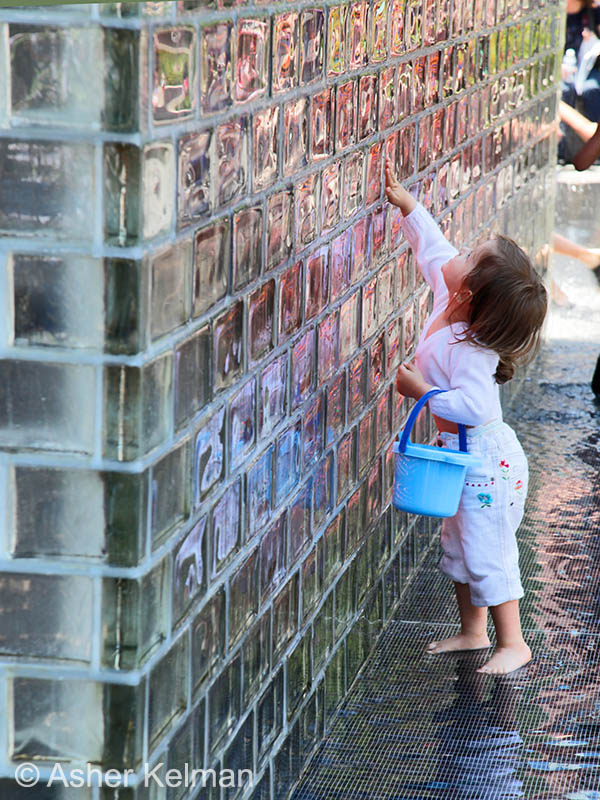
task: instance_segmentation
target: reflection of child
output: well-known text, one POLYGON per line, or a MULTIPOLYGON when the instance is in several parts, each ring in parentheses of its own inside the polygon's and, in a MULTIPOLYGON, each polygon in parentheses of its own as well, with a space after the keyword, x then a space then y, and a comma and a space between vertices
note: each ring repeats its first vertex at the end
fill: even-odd
POLYGON ((457 251, 445 238, 430 215, 396 180, 386 164, 386 190, 389 201, 401 209, 403 229, 422 273, 434 293, 434 308, 417 345, 415 364, 401 364, 395 384, 400 393, 417 399, 434 387, 446 390, 428 400, 440 434, 437 443, 458 450, 457 422, 467 426, 468 450, 482 459, 484 466, 467 472, 457 515, 443 520, 441 570, 454 581, 461 621, 460 635, 429 645, 429 653, 490 647, 487 631, 487 606, 491 611, 497 637, 497 651, 479 671, 490 673, 506 673, 528 662, 532 653, 522 637, 518 601, 523 595, 518 566, 518 549, 515 534, 523 516, 528 480, 528 462, 514 430, 503 421, 498 385, 513 378, 515 361, 534 356, 539 346, 541 329, 547 310, 547 292, 526 254, 512 240, 499 236, 471 250, 457 251))

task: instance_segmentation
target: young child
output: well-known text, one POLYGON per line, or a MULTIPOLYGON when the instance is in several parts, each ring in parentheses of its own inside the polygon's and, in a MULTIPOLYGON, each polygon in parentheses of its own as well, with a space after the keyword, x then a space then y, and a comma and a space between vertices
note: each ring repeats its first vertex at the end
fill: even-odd
POLYGON ((456 516, 443 519, 441 538, 443 555, 439 568, 454 581, 461 623, 461 634, 427 646, 430 653, 491 647, 487 632, 487 607, 491 610, 498 646, 492 658, 477 671, 492 674, 508 673, 529 662, 532 652, 522 637, 518 601, 524 594, 520 579, 516 531, 522 519, 528 486, 528 463, 515 431, 503 419, 498 385, 513 378, 515 361, 531 360, 537 352, 548 302, 546 290, 526 254, 509 238, 498 236, 472 250, 457 251, 444 236, 431 216, 397 181, 388 162, 386 166, 386 191, 389 201, 401 209, 403 230, 423 275, 434 294, 434 307, 418 342, 414 364, 400 365, 395 384, 401 394, 417 399, 434 387, 446 390, 427 401, 440 433, 436 444, 459 450, 457 422, 466 425, 468 451, 482 459, 484 467, 468 471, 456 516))

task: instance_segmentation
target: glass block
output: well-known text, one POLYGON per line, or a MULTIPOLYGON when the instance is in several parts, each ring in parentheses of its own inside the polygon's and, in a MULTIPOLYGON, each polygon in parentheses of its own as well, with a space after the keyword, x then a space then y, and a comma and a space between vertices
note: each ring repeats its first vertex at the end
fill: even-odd
POLYGON ((275 16, 273 23, 273 49, 272 72, 272 92, 274 96, 294 87, 297 83, 298 77, 298 58, 299 16, 296 11, 275 16))
POLYGON ((335 147, 337 153, 355 143, 356 118, 355 114, 356 102, 356 83, 353 81, 349 81, 343 84, 338 84, 336 88, 336 120, 335 147))
POLYGON ((406 4, 407 0, 392 0, 390 22, 391 22, 390 35, 390 49, 392 57, 401 55, 406 52, 405 31, 405 18, 406 4))
POLYGON ((277 179, 279 144, 279 105, 254 114, 253 119, 254 130, 252 167, 253 171, 253 191, 258 192, 270 186, 277 179))
POLYGON ((184 634, 176 642, 169 651, 152 669, 149 676, 148 731, 149 747, 153 749, 164 734, 184 713, 187 705, 187 693, 189 665, 189 638, 184 634))
POLYGON ((216 371, 215 384, 215 390, 218 391, 232 384, 237 377, 241 374, 243 367, 242 334, 243 328, 243 302, 240 301, 216 319, 213 338, 214 349, 213 356, 216 371))
POLYGON ((235 470, 244 460, 253 446, 256 438, 256 378, 252 378, 232 398, 230 404, 230 434, 229 438, 230 446, 230 471, 235 470))
POLYGON ((354 429, 341 439, 338 445, 337 452, 337 503, 341 502, 353 485, 356 477, 355 449, 354 438, 355 440, 354 429))
POLYGON ((349 227, 341 234, 334 239, 331 244, 331 303, 337 300, 349 285, 349 273, 350 257, 351 235, 352 231, 349 227))
POLYGON ((397 259, 397 279, 396 283, 397 299, 398 305, 401 305, 410 292, 414 284, 413 277, 414 270, 412 266, 408 251, 404 251, 397 259))
POLYGON ((402 319, 403 330, 402 333, 402 337, 404 349, 404 359, 407 360, 411 357, 413 347, 415 343, 415 324, 414 305, 411 303, 405 310, 402 319))
POLYGON ((402 215, 400 209, 395 207, 391 207, 389 217, 388 215, 390 232, 390 246, 391 250, 396 250, 401 245, 404 240, 403 236, 402 221, 402 215))
POLYGON ((399 316, 389 324, 387 328, 387 341, 386 345, 387 361, 386 369, 389 374, 398 367, 401 361, 402 351, 402 330, 401 319, 399 316))
POLYGON ((172 355, 168 353, 141 367, 106 365, 104 377, 104 441, 103 452, 105 457, 128 461, 136 459, 167 439, 170 423, 170 399, 172 391, 172 355))
POLYGON ((145 147, 142 152, 142 182, 141 186, 142 204, 142 212, 141 235, 144 239, 150 239, 171 229, 175 214, 174 201, 175 177, 175 162, 173 145, 169 142, 157 142, 145 147))
POLYGON ((357 283, 366 272, 369 266, 368 262, 369 256, 369 217, 363 217, 354 224, 352 230, 351 258, 350 271, 350 279, 351 283, 357 283))
POLYGON ((318 587, 317 582, 318 578, 317 563, 317 551, 314 547, 304 561, 301 568, 302 580, 302 619, 307 620, 308 616, 313 612, 316 606, 318 598, 318 587))
POLYGON ((261 273, 262 253, 262 238, 263 216, 262 203, 251 207, 245 208, 234 214, 233 235, 233 286, 236 291, 254 280, 261 273))
POLYGON ((425 56, 413 59, 412 68, 411 95, 411 107, 412 113, 421 110, 425 107, 426 78, 425 69, 425 56))
POLYGON ((189 119, 194 114, 196 107, 196 31, 191 27, 174 27, 166 29, 154 30, 153 35, 153 86, 152 101, 153 119, 155 123, 189 119))
POLYGON ((235 200, 239 198, 247 191, 248 179, 248 121, 246 117, 235 117, 218 126, 216 137, 216 204, 219 208, 230 204, 235 200))
POLYGON ((239 638, 249 627, 258 611, 259 595, 259 551, 257 547, 230 579, 229 628, 229 647, 232 647, 239 638))
POLYGON ((436 51, 428 56, 425 63, 425 107, 429 107, 436 104, 439 98, 439 85, 440 63, 440 52, 436 51))
POLYGON ((387 206, 378 206, 371 215, 371 260, 374 264, 381 256, 385 255, 386 247, 386 232, 387 206))
POLYGON ((152 255, 150 267, 151 287, 151 336, 154 340, 184 324, 190 316, 190 278, 192 255, 192 239, 184 239, 172 244, 152 255))
POLYGON ((324 10, 317 8, 302 10, 300 24, 301 31, 300 36, 300 84, 305 85, 319 79, 323 73, 324 49, 324 10))
POLYGON ((232 733, 238 721, 240 715, 241 691, 241 658, 239 652, 229 663, 210 688, 208 695, 209 721, 209 755, 211 762, 220 747, 232 733))
POLYGON ((370 337, 375 331, 377 326, 377 279, 375 276, 363 286, 362 293, 362 340, 364 341, 370 337))
POLYGON ((398 144, 399 160, 401 167, 400 179, 404 179, 409 177, 413 174, 415 166, 415 125, 411 124, 401 129, 398 144))
POLYGON ((326 438, 325 445, 329 445, 338 438, 345 426, 346 386, 346 378, 345 371, 340 371, 335 377, 329 386, 326 391, 326 438))
POLYGON ((362 205, 364 193, 364 155, 363 151, 355 151, 346 158, 344 164, 344 183, 345 187, 344 198, 344 217, 347 219, 354 215, 362 205))
POLYGON ((340 363, 344 363, 349 357, 355 353, 358 348, 359 336, 359 296, 360 292, 356 291, 343 303, 340 309, 340 363))
POLYGON ((406 14, 405 18, 407 50, 411 51, 420 48, 423 44, 423 10, 421 0, 406 0, 406 14))
POLYGON ((303 452, 302 458, 304 472, 319 457, 323 446, 323 426, 324 414, 323 397, 321 391, 311 399, 304 411, 303 417, 304 421, 303 452))
POLYGON ((306 290, 305 295, 306 299, 305 320, 307 321, 318 315, 325 307, 327 303, 329 286, 329 272, 328 251, 328 247, 322 247, 314 253, 307 259, 306 266, 306 290))
POLYGON ((377 285, 377 299, 378 325, 384 324, 396 308, 395 301, 395 265, 393 261, 385 265, 378 274, 377 285))
MULTIPOLYGON (((371 412, 367 412, 361 419, 358 426, 358 435, 357 462, 359 473, 359 479, 363 477, 366 473, 374 454, 373 427, 373 416, 371 412)), ((350 507, 348 510, 350 522, 350 507)))
MULTIPOLYGON (((271 616, 268 611, 255 624, 246 639, 242 647, 243 653, 243 672, 242 705, 245 708, 249 707, 267 679, 270 668, 270 657, 271 643, 270 638, 271 616)), ((252 747, 252 731, 255 717, 250 713, 243 728, 237 736, 245 735, 245 742, 240 746, 236 740, 232 741, 231 750, 236 749, 239 753, 239 769, 249 769, 253 762, 252 747), (243 730, 247 725, 250 730, 243 730)))
POLYGON ((273 323, 274 303, 275 283, 273 279, 249 296, 249 344, 250 362, 256 362, 273 347, 273 323))
POLYGON ((333 143, 332 132, 332 128, 334 120, 334 89, 331 88, 312 96, 311 121, 312 125, 311 144, 312 159, 316 161, 327 157, 332 154, 333 143))
POLYGON ((65 576, 16 573, 5 573, 0 576, 0 601, 7 614, 0 639, 0 654, 11 657, 37 658, 84 663, 90 663, 91 655, 93 604, 93 587, 90 577, 73 575, 65 576), (68 608, 77 609, 77 614, 56 612, 66 604, 68 608))
POLYGON ((283 170, 285 176, 290 176, 307 164, 308 133, 308 98, 302 98, 295 101, 291 101, 284 104, 284 143, 283 170))
POLYGON ((260 379, 259 398, 259 433, 261 437, 268 436, 271 432, 284 417, 286 408, 287 384, 287 353, 273 361, 263 369, 260 379))
POLYGON ((316 237, 318 222, 319 198, 318 194, 319 188, 319 173, 312 173, 296 185, 295 194, 296 216, 295 224, 296 250, 299 251, 316 237))
POLYGON ((234 97, 237 102, 245 102, 262 96, 267 92, 268 76, 268 63, 270 43, 270 21, 257 18, 238 19, 236 32, 235 55, 235 74, 234 97))
POLYGON ((286 575, 286 528, 285 523, 286 517, 284 513, 269 529, 261 539, 260 546, 260 570, 261 604, 266 602, 269 596, 282 582, 286 575))
POLYGON ((246 479, 247 532, 246 537, 246 542, 270 519, 273 490, 273 457, 274 449, 271 445, 248 469, 246 479))
POLYGON ((292 360, 291 387, 292 408, 296 407, 306 399, 311 392, 313 387, 313 378, 315 354, 315 331, 313 329, 306 332, 296 343, 292 349, 291 356, 292 360))
POLYGON ((329 8, 328 19, 327 56, 327 73, 328 77, 344 74, 346 64, 346 27, 348 12, 348 7, 345 5, 334 6, 329 8))
POLYGON ((368 4, 365 0, 361 0, 350 5, 348 38, 349 42, 349 50, 348 67, 350 71, 360 68, 366 65, 367 61, 367 47, 368 25, 367 17, 368 13, 368 4))
POLYGON ((422 171, 430 164, 432 159, 431 152, 431 116, 427 116, 420 119, 418 131, 418 145, 419 149, 418 156, 418 171, 422 171))
POLYGON ((278 436, 275 442, 275 506, 279 505, 286 497, 299 480, 301 468, 301 438, 302 422, 300 418, 296 423, 278 436))
POLYGON ((91 242, 94 234, 94 226, 89 223, 96 218, 94 148, 91 144, 64 143, 53 141, 29 141, 4 138, 0 142, 0 162, 2 166, 2 182, 0 194, 0 233, 13 235, 67 239, 73 242, 91 242))
POLYGON ((4 388, 0 394, 0 448, 8 448, 50 450, 75 453, 92 454, 94 447, 95 388, 94 366, 55 364, 11 359, 0 361, 0 384, 4 388))
POLYGON ((375 0, 372 11, 371 28, 370 57, 370 63, 375 63, 385 61, 388 53, 388 34, 389 30, 388 23, 388 0, 375 0))
POLYGON ((320 385, 329 379, 337 368, 338 358, 338 349, 339 317, 337 311, 326 317, 320 324, 318 330, 318 379, 320 385))
POLYGON ((385 68, 380 74, 379 85, 379 126, 380 130, 384 130, 388 128, 396 122, 396 66, 385 68))
POLYGON ((382 157, 383 149, 383 142, 377 142, 369 148, 367 159, 366 190, 365 205, 369 206, 380 199, 382 190, 382 169, 383 161, 382 157))
POLYGON ((290 564, 294 563, 309 544, 311 535, 311 527, 310 523, 312 499, 312 481, 309 481, 303 488, 299 494, 291 501, 289 512, 289 547, 288 556, 290 564))
POLYGON ((97 259, 74 255, 56 257, 21 253, 8 255, 8 265, 13 297, 14 343, 24 345, 45 345, 63 347, 87 347, 102 350, 105 340, 104 305, 103 301, 105 278, 102 262, 97 259), (85 304, 80 302, 82 297, 86 297, 85 304))
POLYGON ((213 131, 209 129, 181 137, 178 141, 178 200, 177 217, 179 227, 184 226, 211 214, 213 209, 213 200, 211 194, 211 145, 213 138, 213 131))
POLYGON ((88 128, 99 130, 102 124, 105 98, 104 75, 109 66, 105 49, 103 29, 96 27, 79 27, 59 28, 18 24, 10 24, 6 33, 4 60, 9 68, 8 79, 10 91, 6 111, 9 123, 13 125, 48 125, 73 128, 88 128))
POLYGON ((226 295, 228 286, 228 277, 231 247, 229 218, 225 217, 208 226, 197 231, 194 235, 192 316, 196 317, 202 314, 226 295))
POLYGON ((203 27, 201 31, 201 73, 202 77, 201 92, 201 108, 203 113, 208 114, 222 110, 231 104, 232 60, 231 56, 232 22, 226 21, 203 27))
POLYGON ((112 564, 129 566, 137 564, 145 549, 146 512, 147 508, 147 475, 74 469, 67 470, 15 467, 9 473, 8 537, 10 553, 19 558, 42 556, 93 559, 112 564))
POLYGON ((377 130, 378 106, 378 84, 376 75, 364 75, 359 80, 359 102, 358 125, 358 139, 359 141, 370 136, 377 130))
POLYGON ((225 645, 225 593, 222 586, 204 606, 194 619, 191 630, 192 638, 192 680, 195 689, 209 675, 224 653, 225 645))
POLYGON ((372 399, 380 388, 384 377, 384 332, 382 332, 373 343, 370 348, 369 367, 369 399, 372 399))
POLYGON ((279 299, 279 334, 281 342, 300 329, 303 307, 302 296, 302 262, 298 262, 286 270, 281 276, 279 299))
POLYGON ((266 269, 270 270, 282 264, 290 256, 292 245, 292 215, 291 211, 292 199, 292 192, 284 191, 269 196, 267 200, 267 218, 266 222, 268 234, 267 239, 267 257, 266 269))
POLYGON ((182 445, 176 448, 160 459, 151 469, 151 526, 152 548, 154 549, 169 536, 177 525, 185 520, 189 515, 190 510, 189 505, 188 477, 190 473, 187 441, 182 445))
POLYGON ((237 478, 225 491, 212 510, 212 533, 213 537, 212 552, 212 568, 211 574, 214 578, 225 564, 229 556, 239 548, 241 537, 240 523, 242 518, 241 509, 241 479, 237 478))
POLYGON ((322 182, 321 197, 321 229, 323 233, 329 231, 335 227, 339 221, 340 217, 340 207, 341 165, 341 161, 337 160, 323 170, 321 181, 322 182))
MULTIPOLYGON (((64 678, 53 680, 14 677, 10 679, 9 692, 10 701, 11 739, 10 757, 18 761, 39 759, 43 762, 68 761, 97 764, 110 768, 138 767, 142 757, 142 736, 144 712, 144 685, 130 686, 64 678), (31 730, 36 730, 36 737, 31 737, 31 730)), ((33 788, 29 787, 23 790, 31 794, 33 788)), ((16 796, 13 788, 10 797, 16 796)))
POLYGON ((195 436, 194 465, 194 494, 196 507, 213 486, 224 477, 225 429, 225 409, 221 408, 205 419, 201 424, 195 436))
POLYGON ((207 582, 207 539, 208 533, 207 518, 204 517, 194 525, 174 551, 173 580, 173 618, 175 625, 181 620, 192 604, 198 600, 206 590, 207 582))
POLYGON ((349 421, 353 421, 364 408, 366 403, 367 381, 367 356, 365 351, 361 351, 350 363, 348 375, 348 415, 349 421))
POLYGON ((412 71, 410 62, 404 62, 398 66, 397 91, 397 102, 396 106, 397 112, 397 118, 399 122, 411 114, 412 90, 411 86, 412 82, 412 71))
POLYGON ((298 573, 297 571, 273 600, 273 622, 272 626, 273 636, 273 663, 277 662, 297 629, 299 597, 298 573))

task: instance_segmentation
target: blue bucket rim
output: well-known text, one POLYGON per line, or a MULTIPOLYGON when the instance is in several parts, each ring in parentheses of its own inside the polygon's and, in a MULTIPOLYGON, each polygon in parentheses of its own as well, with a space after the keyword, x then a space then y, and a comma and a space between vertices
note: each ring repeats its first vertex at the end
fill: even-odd
POLYGON ((407 443, 405 452, 402 454, 399 448, 400 442, 396 440, 392 448, 394 453, 401 455, 419 458, 425 460, 431 460, 454 464, 462 466, 484 466, 481 458, 468 452, 435 446, 421 444, 417 444, 410 442, 407 443))

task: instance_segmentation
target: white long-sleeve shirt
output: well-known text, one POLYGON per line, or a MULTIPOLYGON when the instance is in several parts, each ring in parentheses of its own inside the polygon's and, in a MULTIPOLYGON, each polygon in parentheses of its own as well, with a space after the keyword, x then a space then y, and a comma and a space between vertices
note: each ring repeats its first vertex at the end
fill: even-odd
POLYGON ((418 266, 434 294, 434 306, 421 334, 416 351, 415 360, 427 383, 436 388, 447 390, 430 398, 428 402, 433 414, 447 420, 473 426, 503 418, 498 385, 493 377, 499 362, 499 355, 492 349, 467 342, 449 343, 455 340, 455 332, 461 336, 469 324, 464 320, 439 329, 426 338, 433 321, 446 309, 450 295, 440 268, 458 252, 447 240, 432 217, 420 203, 402 219, 402 228, 415 256, 418 266))

